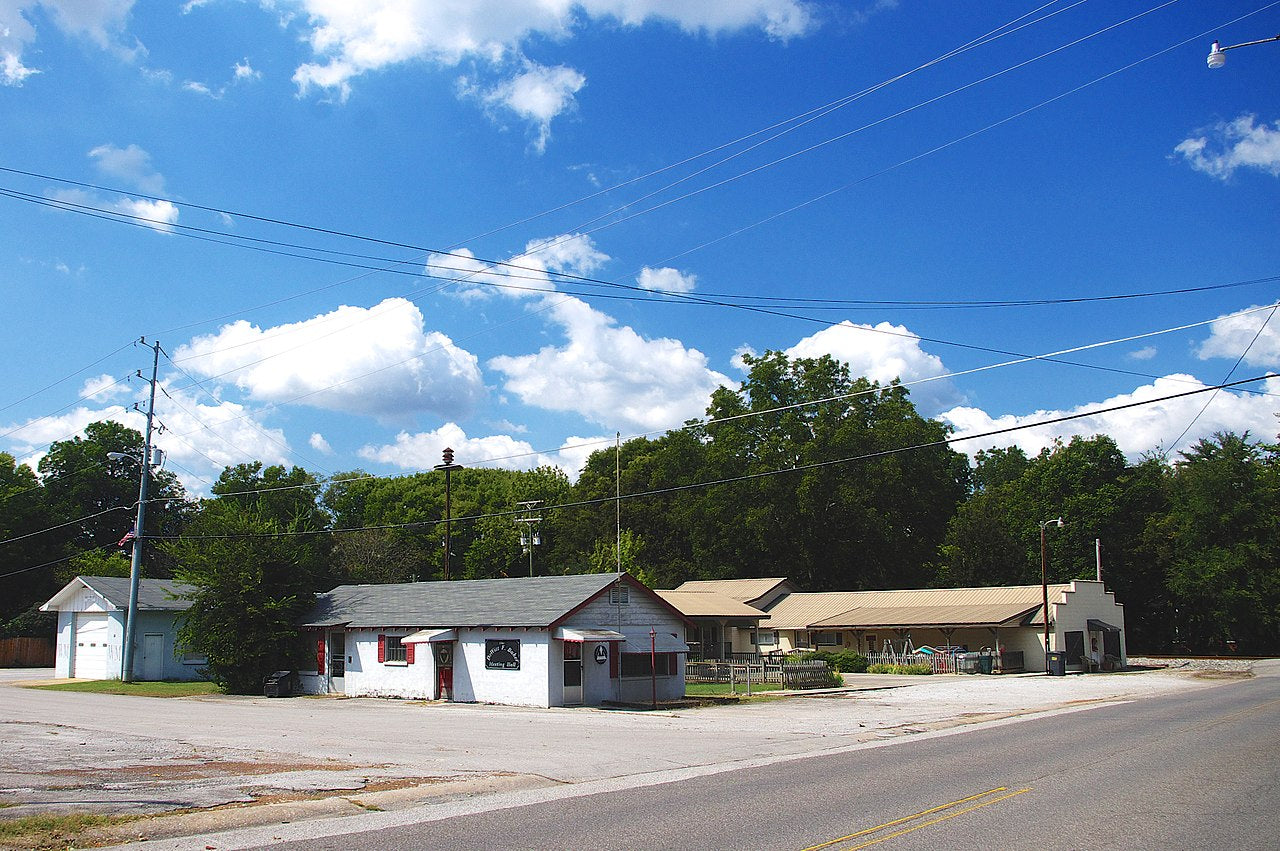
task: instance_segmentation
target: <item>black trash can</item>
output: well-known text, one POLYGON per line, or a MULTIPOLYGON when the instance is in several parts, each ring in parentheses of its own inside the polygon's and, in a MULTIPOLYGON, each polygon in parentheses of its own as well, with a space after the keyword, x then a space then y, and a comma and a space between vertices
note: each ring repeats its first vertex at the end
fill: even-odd
POLYGON ((978 664, 978 671, 982 674, 992 674, 994 669, 994 654, 990 651, 982 651, 979 657, 978 664))
POLYGON ((293 696, 298 690, 297 672, 290 670, 275 672, 265 679, 264 694, 268 697, 286 697, 293 696))
POLYGON ((1065 676, 1066 672, 1066 653, 1063 651, 1051 651, 1047 653, 1048 674, 1052 676, 1065 676))

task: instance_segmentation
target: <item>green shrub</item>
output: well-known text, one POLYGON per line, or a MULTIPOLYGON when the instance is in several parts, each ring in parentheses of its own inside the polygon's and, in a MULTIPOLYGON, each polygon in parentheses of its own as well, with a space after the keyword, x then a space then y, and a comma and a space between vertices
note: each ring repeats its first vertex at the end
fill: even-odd
POLYGON ((868 660, 866 656, 855 651, 843 650, 830 654, 831 658, 829 664, 837 671, 845 673, 862 673, 868 670, 868 660))
POLYGON ((927 664, 876 664, 870 665, 867 669, 867 673, 880 674, 925 675, 932 674, 933 670, 931 666, 927 664))

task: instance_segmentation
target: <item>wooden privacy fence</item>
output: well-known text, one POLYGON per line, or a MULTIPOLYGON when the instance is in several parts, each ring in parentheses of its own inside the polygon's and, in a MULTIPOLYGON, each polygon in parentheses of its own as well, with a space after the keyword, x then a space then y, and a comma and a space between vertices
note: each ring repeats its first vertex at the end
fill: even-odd
POLYGON ((11 668, 28 667, 32 668, 55 667, 55 646, 52 639, 32 637, 0 638, 0 668, 11 668))
POLYGON ((718 661, 686 661, 686 683, 707 683, 754 684, 769 683, 781 685, 785 688, 816 688, 829 686, 831 682, 830 668, 825 661, 786 662, 780 659, 772 660, 762 659, 756 662, 718 661))

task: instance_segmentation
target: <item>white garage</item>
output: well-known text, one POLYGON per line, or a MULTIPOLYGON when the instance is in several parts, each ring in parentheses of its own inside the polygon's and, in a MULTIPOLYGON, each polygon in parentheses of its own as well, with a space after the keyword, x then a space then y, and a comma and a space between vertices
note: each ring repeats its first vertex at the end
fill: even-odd
MULTIPOLYGON (((42 606, 42 611, 58 611, 55 671, 57 676, 91 679, 120 679, 122 671, 124 637, 129 591, 129 579, 125 577, 80 577, 74 579, 42 606)), ((192 590, 190 586, 170 580, 142 579, 139 586, 138 605, 138 624, 134 631, 134 680, 199 680, 205 659, 182 653, 176 639, 179 616, 191 605, 186 595, 192 590)))
MULTIPOLYGON (((74 628, 72 658, 72 676, 77 678, 106 679, 111 676, 110 670, 111 656, 108 651, 112 623, 110 615, 105 612, 75 612, 74 617, 74 628)), ((119 659, 115 658, 115 674, 119 675, 119 659)))

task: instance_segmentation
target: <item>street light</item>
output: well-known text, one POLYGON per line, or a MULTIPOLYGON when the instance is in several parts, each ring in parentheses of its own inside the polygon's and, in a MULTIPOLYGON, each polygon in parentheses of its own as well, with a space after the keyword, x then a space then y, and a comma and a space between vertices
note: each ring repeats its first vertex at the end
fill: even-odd
POLYGON ((463 469, 463 465, 455 464, 453 460, 453 449, 446 447, 442 453, 443 464, 434 465, 434 470, 445 472, 445 529, 443 575, 443 580, 448 581, 450 576, 451 527, 451 482, 450 475, 453 470, 463 469))
POLYGON ((1051 526, 1063 527, 1064 521, 1060 518, 1039 522, 1040 534, 1042 581, 1042 596, 1044 627, 1045 672, 1049 674, 1050 630, 1050 626, 1047 581, 1047 559, 1046 528, 1051 526))
POLYGON ((1207 58, 1207 66, 1211 69, 1219 69, 1223 67, 1226 61, 1225 52, 1237 48, 1272 42, 1280 41, 1280 34, 1273 37, 1226 46, 1222 46, 1216 40, 1212 43, 1210 52, 1207 58))
MULTIPOLYGON (((159 463, 160 449, 154 449, 154 459, 149 463, 145 453, 141 458, 128 453, 107 452, 109 460, 132 460, 141 467, 137 513, 132 544, 129 599, 126 618, 121 673, 121 682, 133 682, 134 641, 136 630, 138 610, 138 599, 145 527, 145 516, 148 494, 150 466, 159 463)), ((151 447, 144 447, 144 453, 149 451, 151 447)))

